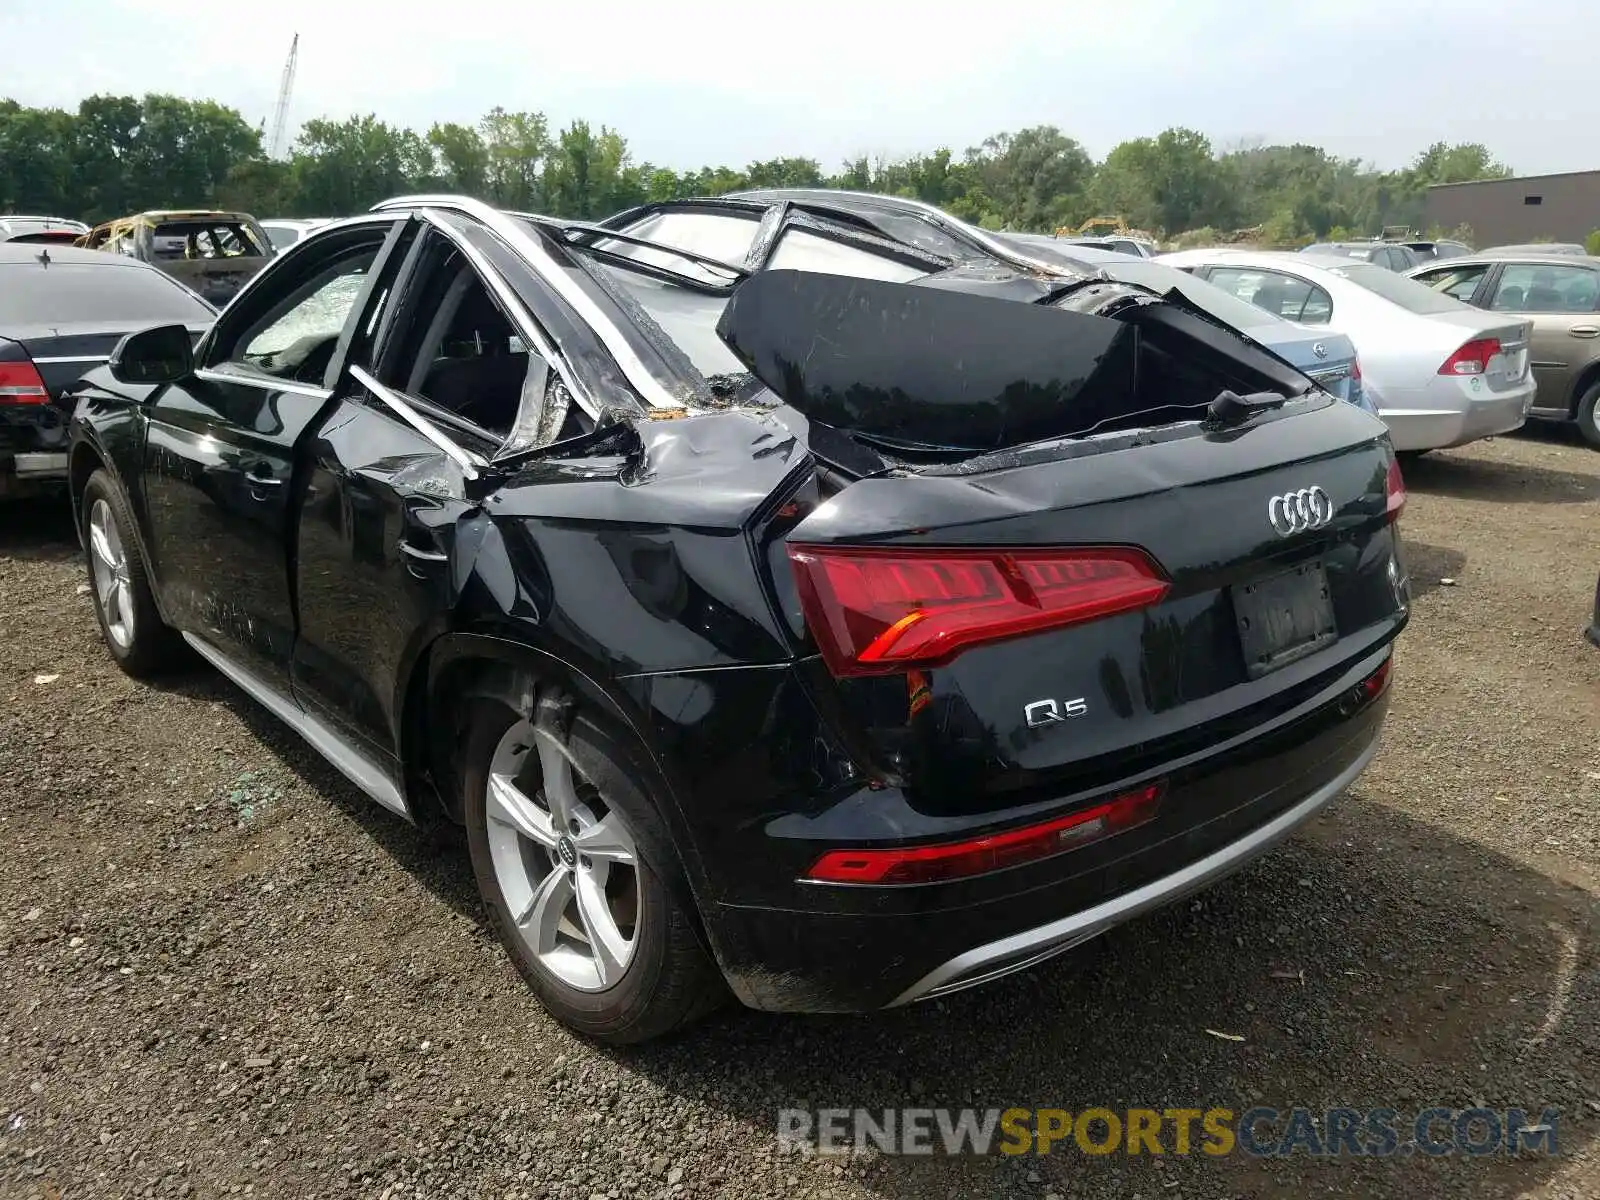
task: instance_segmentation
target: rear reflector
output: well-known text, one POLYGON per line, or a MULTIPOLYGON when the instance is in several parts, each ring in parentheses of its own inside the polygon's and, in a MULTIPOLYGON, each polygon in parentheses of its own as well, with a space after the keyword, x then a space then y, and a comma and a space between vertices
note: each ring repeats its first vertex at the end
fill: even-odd
POLYGON ((788 547, 807 624, 827 665, 836 676, 880 674, 943 663, 970 647, 1142 608, 1160 601, 1171 586, 1158 567, 1142 550, 1117 547, 1060 549, 872 548, 792 545, 788 547))
POLYGON ((31 361, 0 361, 0 405, 28 405, 48 403, 50 398, 42 378, 31 361))
POLYGON ((1361 683, 1360 688, 1364 700, 1369 702, 1379 697, 1386 689, 1390 681, 1391 669, 1393 659, 1391 654, 1378 669, 1361 683))
POLYGON ((1437 374, 1463 376, 1480 375, 1487 371, 1488 361, 1501 351, 1501 344, 1497 338, 1484 338, 1469 341, 1464 344, 1441 365, 1437 374))
POLYGON ((970 877, 1045 859, 1147 822, 1157 814, 1165 788, 1164 780, 1051 821, 961 842, 888 849, 831 850, 823 854, 804 877, 803 881, 885 886, 932 883, 970 877))
POLYGON ((1391 453, 1385 481, 1386 505, 1386 516, 1389 521, 1394 521, 1401 515, 1407 500, 1407 492, 1398 458, 1391 453))

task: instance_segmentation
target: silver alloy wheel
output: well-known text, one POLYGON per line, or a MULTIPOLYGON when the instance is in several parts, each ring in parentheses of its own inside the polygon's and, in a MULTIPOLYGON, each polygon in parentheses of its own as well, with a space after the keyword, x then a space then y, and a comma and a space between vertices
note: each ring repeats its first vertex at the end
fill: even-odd
POLYGON ((581 991, 597 993, 618 983, 634 954, 639 898, 635 843, 619 812, 607 806, 592 783, 580 772, 556 737, 519 718, 500 739, 490 765, 486 798, 486 832, 494 874, 517 933, 533 957, 562 983, 581 991))
POLYGON ((97 498, 91 509, 89 524, 89 554, 96 595, 108 636, 115 645, 124 650, 131 645, 134 634, 134 608, 127 556, 110 506, 106 500, 97 498))

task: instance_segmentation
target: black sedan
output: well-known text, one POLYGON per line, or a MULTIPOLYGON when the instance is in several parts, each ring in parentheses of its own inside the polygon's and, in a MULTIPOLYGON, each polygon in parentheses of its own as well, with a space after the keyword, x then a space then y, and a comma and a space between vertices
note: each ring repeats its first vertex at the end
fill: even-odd
POLYGON ((782 204, 743 216, 709 208, 688 242, 504 213, 461 197, 411 197, 315 231, 248 283, 193 352, 181 327, 135 334, 80 384, 70 475, 106 645, 127 672, 144 676, 197 652, 295 729, 378 803, 424 826, 461 826, 486 908, 513 962, 551 1012, 585 1034, 621 1043, 664 1034, 731 993, 763 1010, 852 1011, 921 1001, 1022 969, 1237 869, 1313 815, 1355 779, 1374 754, 1387 706, 1391 648, 1409 613, 1395 524, 1405 495, 1383 426, 1171 295, 1081 275, 969 263, 782 204))
POLYGON ((216 316, 213 307, 157 269, 126 259, 69 247, 0 243, 0 498, 66 481, 68 429, 73 404, 62 396, 67 386, 92 367, 103 362, 123 335, 160 322, 180 322, 197 337, 216 316))

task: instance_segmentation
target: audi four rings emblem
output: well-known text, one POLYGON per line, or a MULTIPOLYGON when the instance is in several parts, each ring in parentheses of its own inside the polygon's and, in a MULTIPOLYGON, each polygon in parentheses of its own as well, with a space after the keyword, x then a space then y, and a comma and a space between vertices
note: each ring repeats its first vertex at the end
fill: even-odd
POLYGON ((1327 494, 1319 485, 1271 497, 1268 506, 1269 522, 1279 535, 1285 537, 1323 527, 1333 518, 1333 505, 1327 494))

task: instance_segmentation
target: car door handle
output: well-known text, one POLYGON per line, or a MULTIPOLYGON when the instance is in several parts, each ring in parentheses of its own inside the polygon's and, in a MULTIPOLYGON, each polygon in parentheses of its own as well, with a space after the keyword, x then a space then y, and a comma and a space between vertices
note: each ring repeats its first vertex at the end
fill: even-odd
POLYGON ((248 491, 253 499, 264 501, 270 493, 282 486, 283 481, 272 474, 270 467, 263 464, 256 464, 247 470, 244 476, 248 491))
POLYGON ((1600 336, 1600 326, 1594 325, 1577 325, 1569 328, 1568 332, 1569 336, 1581 338, 1592 338, 1600 336))
POLYGON ((449 555, 445 552, 416 545, 408 539, 402 539, 398 544, 398 551, 414 563, 408 567, 415 575, 417 567, 426 564, 435 564, 448 561, 449 555))

